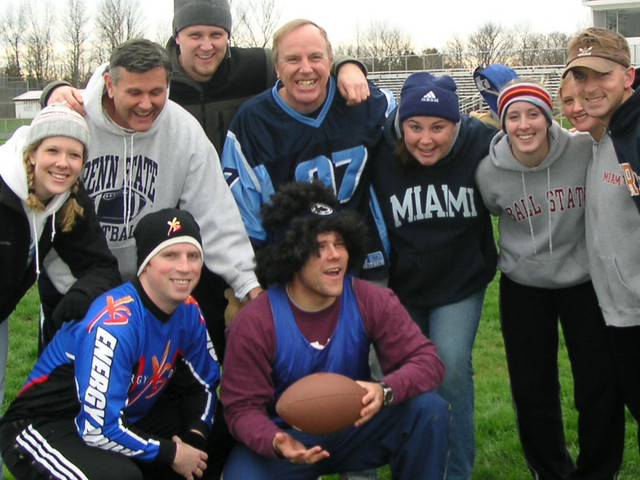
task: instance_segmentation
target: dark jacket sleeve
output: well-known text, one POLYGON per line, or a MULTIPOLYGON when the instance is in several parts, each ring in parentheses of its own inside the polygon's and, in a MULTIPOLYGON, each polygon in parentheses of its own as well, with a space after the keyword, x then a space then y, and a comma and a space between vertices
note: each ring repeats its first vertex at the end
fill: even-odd
POLYGON ((41 107, 47 106, 48 99, 52 92, 57 88, 61 86, 71 86, 71 84, 65 81, 55 81, 48 84, 44 89, 40 97, 40 101, 41 107))
POLYGON ((349 63, 353 63, 357 65, 362 71, 366 77, 368 73, 366 67, 361 61, 355 58, 345 55, 335 55, 333 64, 332 69, 332 73, 337 79, 339 70, 344 64, 349 63))
POLYGON ((77 192, 76 199, 84 210, 83 216, 77 218, 74 227, 68 232, 62 232, 62 227, 57 217, 56 232, 53 242, 53 247, 62 259, 69 267, 72 273, 77 280, 69 289, 82 292, 89 296, 92 300, 106 291, 117 286, 122 283, 117 260, 110 251, 95 211, 93 203, 82 185, 77 192))

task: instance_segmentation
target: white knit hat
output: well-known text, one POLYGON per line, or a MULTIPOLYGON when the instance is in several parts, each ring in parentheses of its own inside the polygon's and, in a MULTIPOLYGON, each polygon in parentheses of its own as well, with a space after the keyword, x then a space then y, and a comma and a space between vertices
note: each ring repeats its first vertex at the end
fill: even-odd
POLYGON ((32 121, 28 132, 27 145, 32 145, 46 138, 59 136, 72 138, 81 142, 84 146, 85 151, 88 150, 90 137, 89 130, 85 120, 81 115, 61 103, 56 103, 43 108, 32 121))

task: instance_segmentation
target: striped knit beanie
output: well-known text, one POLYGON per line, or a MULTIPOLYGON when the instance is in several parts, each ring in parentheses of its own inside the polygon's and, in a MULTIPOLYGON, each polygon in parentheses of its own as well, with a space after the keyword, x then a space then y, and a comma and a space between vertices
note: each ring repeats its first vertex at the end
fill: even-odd
POLYGON ((540 109, 550 123, 553 123, 553 104, 551 96, 547 90, 541 86, 535 83, 526 82, 510 84, 502 90, 498 98, 498 114, 502 128, 506 132, 505 125, 506 113, 510 105, 515 102, 522 101, 528 102, 540 108, 540 109))

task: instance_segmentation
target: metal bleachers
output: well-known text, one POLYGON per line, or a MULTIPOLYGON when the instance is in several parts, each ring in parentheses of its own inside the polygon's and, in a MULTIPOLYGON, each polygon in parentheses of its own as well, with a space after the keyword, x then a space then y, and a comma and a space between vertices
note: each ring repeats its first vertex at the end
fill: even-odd
MULTIPOLYGON (((478 91, 473 80, 473 71, 465 69, 446 69, 442 70, 430 70, 430 72, 437 76, 446 74, 452 76, 456 83, 458 88, 457 92, 460 99, 460 109, 462 113, 468 113, 475 110, 483 110, 488 108, 478 91)), ((512 67, 520 77, 527 77, 542 83, 554 97, 559 87, 562 73, 564 69, 564 65, 556 65, 546 66, 522 66, 512 67)), ((394 71, 392 72, 374 72, 368 74, 368 78, 374 83, 382 88, 386 88, 392 91, 396 99, 399 100, 402 86, 407 77, 416 71, 394 71)))

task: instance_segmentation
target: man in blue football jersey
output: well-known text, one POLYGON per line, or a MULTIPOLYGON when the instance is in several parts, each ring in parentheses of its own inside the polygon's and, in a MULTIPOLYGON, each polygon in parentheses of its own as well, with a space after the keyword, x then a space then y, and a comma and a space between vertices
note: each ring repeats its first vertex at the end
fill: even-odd
MULTIPOLYGON (((274 63, 279 80, 273 88, 253 98, 242 106, 232 121, 222 155, 223 171, 241 212, 245 226, 254 247, 258 249, 269 243, 267 231, 263 228, 259 214, 262 205, 269 202, 270 196, 288 182, 319 180, 333 188, 339 200, 344 206, 357 210, 366 217, 370 230, 376 232, 378 211, 368 183, 367 162, 370 151, 381 136, 381 128, 387 115, 395 105, 393 96, 370 83, 370 97, 359 105, 351 106, 337 93, 336 80, 331 74, 333 52, 326 31, 312 21, 301 19, 288 22, 275 33, 273 43, 274 63)), ((370 250, 362 267, 362 276, 371 279, 380 279, 386 276, 386 258, 379 235, 373 234, 370 250)))
POLYGON ((216 390, 220 374, 216 355, 197 304, 190 295, 198 281, 203 264, 203 246, 199 227, 191 214, 183 210, 165 209, 146 215, 134 230, 137 258, 135 279, 104 294, 94 301, 83 320, 65 323, 38 361, 27 381, 0 423, 0 444, 7 467, 17 479, 86 479, 115 478, 134 480, 203 477, 209 459, 207 442, 216 406, 216 390))

